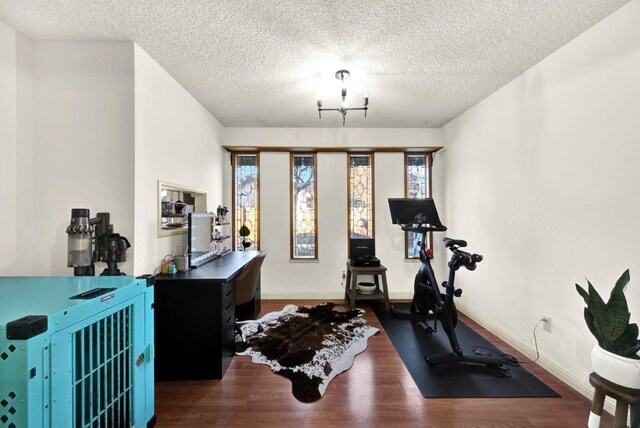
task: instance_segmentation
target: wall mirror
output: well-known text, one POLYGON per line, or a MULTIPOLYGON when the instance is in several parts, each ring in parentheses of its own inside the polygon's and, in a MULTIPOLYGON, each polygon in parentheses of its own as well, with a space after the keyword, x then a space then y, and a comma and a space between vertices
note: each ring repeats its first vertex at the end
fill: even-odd
POLYGON ((158 181, 158 237, 168 236, 178 234, 186 234, 188 229, 187 219, 188 213, 199 213, 206 212, 207 208, 207 195, 205 191, 173 183, 158 181))

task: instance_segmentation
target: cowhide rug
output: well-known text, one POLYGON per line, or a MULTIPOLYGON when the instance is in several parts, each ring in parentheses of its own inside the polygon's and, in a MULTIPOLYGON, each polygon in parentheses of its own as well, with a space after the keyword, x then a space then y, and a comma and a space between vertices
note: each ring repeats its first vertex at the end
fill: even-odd
POLYGON ((377 328, 369 326, 362 317, 365 311, 356 308, 347 312, 333 311, 334 303, 325 303, 314 307, 298 307, 294 305, 287 305, 282 311, 269 313, 258 321, 265 331, 260 332, 257 323, 245 324, 242 329, 249 347, 241 353, 238 349, 237 355, 251 356, 253 363, 269 365, 273 372, 291 379, 293 395, 302 402, 314 402, 322 397, 329 383, 333 378, 352 367, 355 356, 367 349, 368 338, 378 332, 377 328))

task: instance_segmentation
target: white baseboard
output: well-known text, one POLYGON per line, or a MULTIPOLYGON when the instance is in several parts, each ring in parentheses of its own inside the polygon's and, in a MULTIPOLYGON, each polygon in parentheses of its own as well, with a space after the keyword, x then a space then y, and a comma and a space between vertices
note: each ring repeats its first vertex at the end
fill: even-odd
MULTIPOLYGON (((338 292, 329 292, 323 291, 321 292, 293 292, 271 293, 267 292, 262 294, 261 298, 265 300, 326 300, 330 301, 344 299, 344 291, 338 292)), ((413 293, 411 292, 394 292, 390 293, 390 300, 401 300, 412 299, 413 293)))
POLYGON ((281 293, 262 293, 261 298, 263 300, 325 300, 330 301, 335 300, 344 299, 344 292, 340 293, 314 292, 283 292, 281 293))
MULTIPOLYGON (((566 372, 555 364, 541 356, 536 363, 576 391, 590 400, 593 398, 594 388, 587 382, 585 382, 566 372)), ((491 325, 484 322, 476 316, 467 312, 462 313, 498 337, 506 342, 511 346, 531 359, 535 358, 535 351, 517 339, 502 331, 498 330, 491 325)), ((604 405, 604 410, 611 414, 615 414, 615 402, 610 397, 606 397, 604 405)))

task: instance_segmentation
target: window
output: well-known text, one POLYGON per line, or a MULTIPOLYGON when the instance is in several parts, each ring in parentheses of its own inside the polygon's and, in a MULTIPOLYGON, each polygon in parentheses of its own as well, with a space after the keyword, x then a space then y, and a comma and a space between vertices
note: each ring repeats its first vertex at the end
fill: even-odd
POLYGON ((238 250, 259 250, 259 158, 257 154, 234 154, 232 167, 233 173, 233 183, 234 187, 233 198, 234 248, 238 250), (249 235, 245 237, 240 236, 242 225, 249 229, 249 235))
POLYGON ((291 259, 317 259, 317 204, 316 200, 317 188, 316 165, 316 154, 298 154, 290 153, 291 193, 291 259))
POLYGON ((348 154, 348 165, 349 169, 348 176, 348 192, 349 238, 374 238, 374 207, 373 203, 374 199, 373 158, 372 154, 360 155, 348 154))
MULTIPOLYGON (((405 198, 426 198, 431 197, 431 154, 413 154, 405 153, 405 198)), ((414 232, 405 232, 405 240, 406 258, 419 258, 419 246, 421 235, 414 232)), ((432 242, 432 233, 429 233, 425 245, 426 248, 431 248, 432 242)))

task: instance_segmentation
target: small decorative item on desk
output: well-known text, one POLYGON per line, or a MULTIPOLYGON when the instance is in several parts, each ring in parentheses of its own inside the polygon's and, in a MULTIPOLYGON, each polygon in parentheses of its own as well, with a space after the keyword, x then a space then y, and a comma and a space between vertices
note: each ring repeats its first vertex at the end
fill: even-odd
POLYGON ((242 241, 242 245, 244 250, 248 249, 251 245, 251 241, 246 238, 250 235, 250 231, 249 228, 245 225, 243 225, 239 230, 239 235, 243 238, 242 241))
POLYGON ((174 256, 174 261, 175 267, 177 272, 185 272, 189 270, 190 266, 188 250, 188 246, 177 246, 177 252, 174 256))
POLYGON ((161 264, 161 273, 166 274, 175 274, 176 272, 176 267, 174 263, 173 262, 173 257, 172 255, 169 255, 165 256, 161 264))
POLYGON ((216 210, 217 220, 218 224, 221 224, 226 223, 226 216, 228 212, 228 209, 226 205, 222 206, 223 205, 219 205, 216 210))

